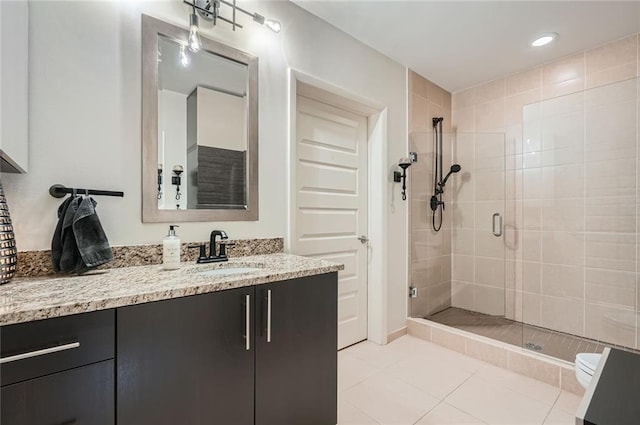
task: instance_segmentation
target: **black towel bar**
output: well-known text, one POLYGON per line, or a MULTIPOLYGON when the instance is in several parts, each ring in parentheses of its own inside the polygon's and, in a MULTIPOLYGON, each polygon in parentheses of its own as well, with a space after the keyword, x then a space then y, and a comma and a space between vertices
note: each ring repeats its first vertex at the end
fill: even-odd
POLYGON ((56 198, 61 198, 68 194, 76 193, 80 195, 84 194, 100 196, 107 196, 124 197, 124 192, 118 191, 113 191, 99 190, 79 188, 69 188, 59 184, 53 184, 49 189, 50 195, 56 198))

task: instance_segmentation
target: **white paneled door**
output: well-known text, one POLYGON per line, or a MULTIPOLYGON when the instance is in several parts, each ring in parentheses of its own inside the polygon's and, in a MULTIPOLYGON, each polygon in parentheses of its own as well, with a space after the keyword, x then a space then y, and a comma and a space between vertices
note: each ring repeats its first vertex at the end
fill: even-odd
POLYGON ((367 338, 367 279, 368 247, 367 238, 367 118, 299 95, 297 99, 297 108, 294 185, 295 189, 295 200, 293 217, 292 253, 344 263, 345 269, 339 273, 338 290, 338 349, 342 348, 367 338))

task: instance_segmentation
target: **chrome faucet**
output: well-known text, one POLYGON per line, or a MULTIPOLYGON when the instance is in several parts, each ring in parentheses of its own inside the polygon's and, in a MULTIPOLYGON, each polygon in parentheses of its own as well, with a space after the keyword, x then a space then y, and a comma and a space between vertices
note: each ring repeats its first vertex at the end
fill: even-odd
POLYGON ((229 239, 225 231, 215 230, 210 233, 209 256, 206 255, 206 243, 198 245, 189 245, 188 248, 195 248, 199 249, 199 256, 196 262, 199 263, 208 263, 229 261, 226 252, 226 247, 227 245, 231 246, 236 245, 225 242, 229 239), (218 236, 220 240, 218 243, 218 236))

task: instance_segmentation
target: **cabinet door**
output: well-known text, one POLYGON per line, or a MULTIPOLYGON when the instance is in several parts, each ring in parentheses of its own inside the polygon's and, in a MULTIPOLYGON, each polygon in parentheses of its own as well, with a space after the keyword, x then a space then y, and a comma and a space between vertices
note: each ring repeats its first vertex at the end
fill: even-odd
POLYGON ((254 387, 254 350, 252 329, 249 336, 249 350, 246 344, 247 311, 250 326, 253 319, 253 287, 224 291, 126 307, 117 309, 117 420, 119 425, 145 425, 172 424, 191 425, 220 424, 249 425, 253 423, 254 387), (250 299, 249 307, 245 305, 247 295, 250 299))
POLYGON ((114 360, 109 360, 90 365, 2 387, 0 391, 2 408, 0 414, 0 424, 9 425, 114 425, 114 360))
POLYGON ((256 425, 335 425, 337 421, 337 273, 330 273, 259 286, 256 287, 257 302, 256 381, 256 425))

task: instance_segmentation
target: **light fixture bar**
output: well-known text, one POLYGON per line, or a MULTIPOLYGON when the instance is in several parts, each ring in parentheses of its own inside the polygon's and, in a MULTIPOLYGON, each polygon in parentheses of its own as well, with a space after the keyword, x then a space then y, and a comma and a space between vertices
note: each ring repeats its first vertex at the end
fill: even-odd
POLYGON ((219 19, 227 23, 231 24, 234 31, 236 27, 243 28, 241 24, 237 23, 237 11, 238 11, 252 18, 256 22, 265 26, 276 33, 281 31, 281 25, 279 21, 266 18, 260 14, 251 12, 237 5, 236 0, 232 0, 232 2, 225 0, 211 0, 212 10, 201 7, 196 4, 198 0, 183 0, 183 2, 193 7, 201 13, 211 17, 206 19, 213 22, 213 25, 216 25, 216 20, 219 19), (217 10, 216 4, 224 4, 232 9, 232 19, 221 17, 217 10))
MULTIPOLYGON (((216 14, 215 14, 211 11, 198 6, 196 4, 186 0, 183 0, 183 3, 187 4, 193 7, 200 12, 214 16, 214 19, 218 19, 227 23, 234 25, 233 21, 216 14)), ((234 27, 243 28, 244 28, 244 26, 236 22, 234 27)))

